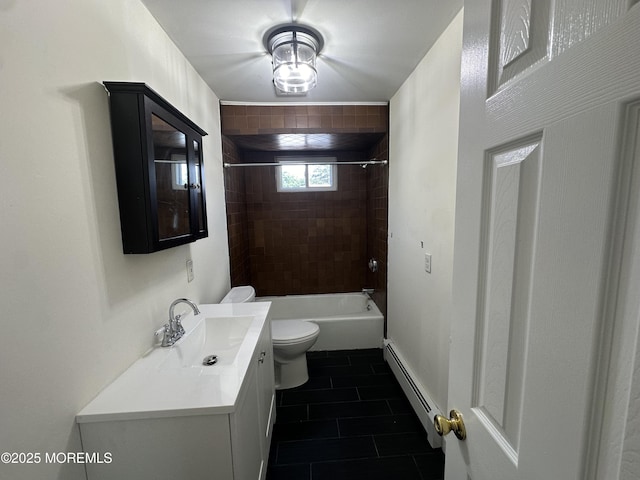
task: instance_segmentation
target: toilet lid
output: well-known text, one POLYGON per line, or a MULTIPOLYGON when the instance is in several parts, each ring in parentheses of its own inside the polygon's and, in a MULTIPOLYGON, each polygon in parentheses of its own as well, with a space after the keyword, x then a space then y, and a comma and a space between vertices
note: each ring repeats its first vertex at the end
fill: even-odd
POLYGON ((237 287, 233 287, 225 296, 220 303, 239 303, 252 302, 255 298, 255 289, 251 286, 239 286, 237 287))
POLYGON ((319 331, 319 326, 315 323, 307 321, 297 320, 274 320, 271 322, 272 332, 272 339, 274 343, 281 342, 289 342, 297 340, 302 340, 317 334, 319 331))

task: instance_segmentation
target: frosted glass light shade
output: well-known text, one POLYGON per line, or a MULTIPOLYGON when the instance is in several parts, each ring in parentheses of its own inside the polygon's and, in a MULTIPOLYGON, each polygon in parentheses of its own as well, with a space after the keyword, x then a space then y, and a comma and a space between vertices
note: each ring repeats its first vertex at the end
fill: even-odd
POLYGON ((304 27, 296 26, 290 27, 283 27, 279 30, 271 34, 267 41, 267 47, 272 55, 273 73, 273 80, 277 89, 286 93, 306 93, 317 85, 317 79, 316 58, 322 43, 314 33, 304 27))

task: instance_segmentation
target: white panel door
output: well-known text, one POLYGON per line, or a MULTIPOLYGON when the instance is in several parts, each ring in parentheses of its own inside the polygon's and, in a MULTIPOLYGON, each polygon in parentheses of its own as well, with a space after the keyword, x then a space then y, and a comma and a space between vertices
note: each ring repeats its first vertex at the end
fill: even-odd
POLYGON ((461 411, 467 428, 467 439, 461 442, 452 435, 446 437, 446 480, 595 479, 601 450, 598 440, 608 431, 602 420, 607 401, 605 392, 617 319, 615 306, 620 285, 625 229, 635 203, 633 174, 638 142, 637 116, 640 109, 640 5, 630 0, 467 0, 465 10, 454 264, 454 313, 450 354, 449 408, 461 411))

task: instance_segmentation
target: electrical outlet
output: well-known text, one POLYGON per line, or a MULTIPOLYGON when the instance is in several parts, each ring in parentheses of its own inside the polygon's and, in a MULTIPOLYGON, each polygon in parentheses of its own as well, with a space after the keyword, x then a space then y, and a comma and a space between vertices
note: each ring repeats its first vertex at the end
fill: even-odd
POLYGON ((186 261, 187 276, 188 282, 192 282, 194 280, 193 261, 190 259, 186 261))
POLYGON ((430 274, 431 272, 431 254, 425 253, 424 265, 425 271, 426 272, 430 274))

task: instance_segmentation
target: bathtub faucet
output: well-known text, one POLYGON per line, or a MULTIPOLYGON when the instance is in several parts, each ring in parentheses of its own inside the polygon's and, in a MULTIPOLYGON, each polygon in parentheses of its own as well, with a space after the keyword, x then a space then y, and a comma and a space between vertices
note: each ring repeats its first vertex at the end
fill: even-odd
POLYGON ((373 294, 375 291, 375 289, 371 288, 363 288, 362 291, 363 294, 373 295, 373 294))

